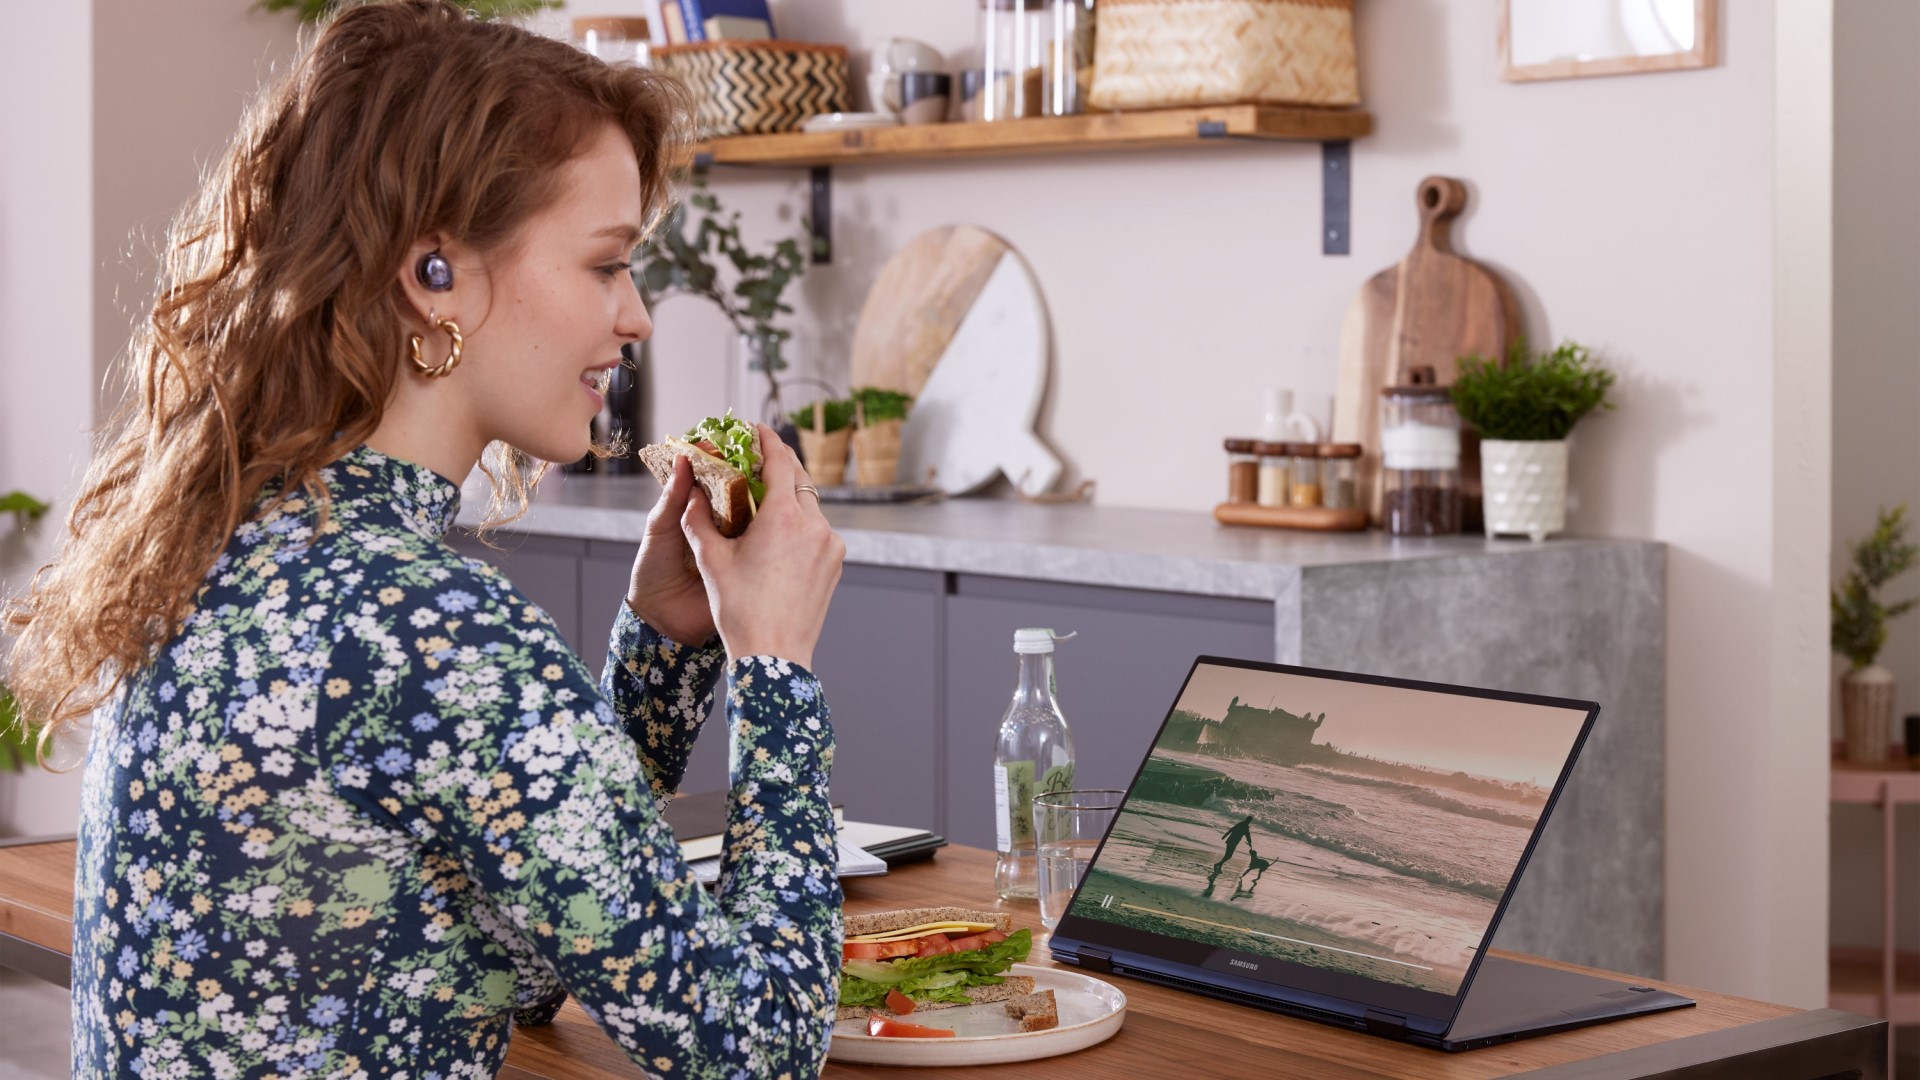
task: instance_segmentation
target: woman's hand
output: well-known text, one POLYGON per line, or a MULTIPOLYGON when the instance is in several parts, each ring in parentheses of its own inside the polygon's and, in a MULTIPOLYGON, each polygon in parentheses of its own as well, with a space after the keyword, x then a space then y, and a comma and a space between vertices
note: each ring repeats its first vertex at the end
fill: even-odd
POLYGON ((684 455, 675 460, 673 477, 648 516, 644 539, 632 569, 627 604, 638 618, 677 643, 695 647, 706 644, 715 634, 715 623, 704 583, 692 567, 692 553, 680 522, 689 505, 689 495, 695 488, 690 461, 684 455))
POLYGON ((769 654, 809 668, 835 586, 839 580, 846 547, 822 515, 816 495, 797 489, 811 480, 796 456, 763 424, 759 430, 765 460, 761 472, 767 494, 749 528, 738 539, 723 538, 714 526, 705 490, 694 490, 680 519, 708 588, 712 618, 731 658, 769 654))

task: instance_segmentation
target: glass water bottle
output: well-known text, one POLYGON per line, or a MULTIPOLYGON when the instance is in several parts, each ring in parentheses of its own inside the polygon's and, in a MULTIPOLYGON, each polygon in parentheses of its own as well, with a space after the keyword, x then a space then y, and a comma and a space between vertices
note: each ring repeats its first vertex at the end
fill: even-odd
POLYGON ((1014 649, 1019 661, 1017 686, 999 732, 993 770, 997 859, 994 884, 1000 899, 1034 899, 1036 895, 1036 850, 1031 807, 1032 797, 1039 792, 1072 790, 1074 763, 1072 738, 1054 693, 1053 664, 1054 642, 1073 635, 1057 638, 1051 629, 1016 630, 1014 649))

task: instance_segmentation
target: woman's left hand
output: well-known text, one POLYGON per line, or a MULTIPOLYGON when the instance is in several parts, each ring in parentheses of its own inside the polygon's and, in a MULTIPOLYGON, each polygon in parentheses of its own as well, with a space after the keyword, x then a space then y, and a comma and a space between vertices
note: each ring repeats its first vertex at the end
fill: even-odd
POLYGON ((716 632, 705 584, 694 567, 690 548, 680 522, 694 485, 690 462, 684 455, 676 460, 672 480, 650 512, 642 544, 634 563, 626 602, 637 617, 677 643, 698 648, 710 641, 716 632))

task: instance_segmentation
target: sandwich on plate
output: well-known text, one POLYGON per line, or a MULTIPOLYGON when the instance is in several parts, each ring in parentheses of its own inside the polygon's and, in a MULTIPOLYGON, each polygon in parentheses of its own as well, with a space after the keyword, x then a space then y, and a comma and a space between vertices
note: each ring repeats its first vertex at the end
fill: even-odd
POLYGON ((705 418, 686 433, 640 449, 638 456, 663 487, 671 483, 676 458, 689 457, 695 482, 704 488, 711 506, 714 524, 723 537, 736 537, 745 531, 765 494, 761 473, 763 455, 757 426, 732 416, 730 411, 726 416, 705 418))
POLYGON ((1029 957, 1032 933, 1026 929, 1013 930, 1008 913, 951 907, 907 909, 847 917, 837 1019, 912 1012, 1012 999, 1033 993, 1032 978, 1007 974, 1012 965, 1029 957))

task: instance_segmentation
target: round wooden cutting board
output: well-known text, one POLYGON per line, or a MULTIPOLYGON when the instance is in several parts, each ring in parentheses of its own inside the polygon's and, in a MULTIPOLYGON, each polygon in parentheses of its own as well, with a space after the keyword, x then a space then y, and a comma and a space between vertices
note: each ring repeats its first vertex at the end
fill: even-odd
POLYGON ((972 226, 945 226, 917 235, 886 263, 867 298, 854 337, 850 361, 851 382, 854 387, 870 386, 903 392, 917 397, 1002 258, 1012 250, 1000 237, 972 226))

